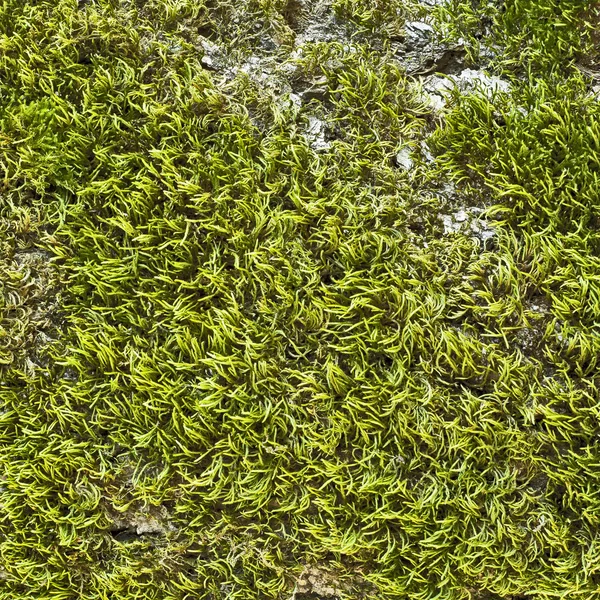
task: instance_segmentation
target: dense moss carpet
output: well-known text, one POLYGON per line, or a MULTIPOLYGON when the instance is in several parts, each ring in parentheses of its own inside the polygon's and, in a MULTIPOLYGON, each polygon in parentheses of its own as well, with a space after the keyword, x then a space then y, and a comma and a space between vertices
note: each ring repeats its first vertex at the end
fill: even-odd
POLYGON ((0 0, 0 600, 322 600, 333 599, 496 600, 600 598, 600 104, 599 4, 588 0, 417 1, 366 0, 0 0))

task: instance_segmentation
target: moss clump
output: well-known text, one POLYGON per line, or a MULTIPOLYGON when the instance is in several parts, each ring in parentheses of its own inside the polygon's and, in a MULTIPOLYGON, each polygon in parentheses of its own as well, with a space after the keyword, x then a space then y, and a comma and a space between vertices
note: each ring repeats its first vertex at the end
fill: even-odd
POLYGON ((0 421, 0 598, 145 600, 303 598, 540 598, 598 596, 597 540, 598 334, 598 106, 588 79, 570 68, 582 61, 595 11, 578 3, 556 12, 548 2, 513 3, 500 7, 460 3, 441 9, 358 2, 246 2, 41 0, 0 4, 0 233, 0 421), (512 76, 513 88, 454 94, 444 109, 435 110, 391 49, 406 20, 452 15, 447 45, 454 30, 471 36, 478 19, 489 18, 488 42, 501 49, 490 64, 497 74, 512 76))
POLYGON ((553 70, 564 74, 571 69, 575 60, 595 54, 597 38, 596 32, 600 13, 600 6, 597 2, 586 0, 552 0, 545 2, 534 0, 485 1, 481 0, 450 0, 439 5, 435 10, 446 34, 452 39, 463 38, 473 61, 483 60, 491 51, 497 56, 497 66, 518 75, 526 74, 544 78, 553 70))

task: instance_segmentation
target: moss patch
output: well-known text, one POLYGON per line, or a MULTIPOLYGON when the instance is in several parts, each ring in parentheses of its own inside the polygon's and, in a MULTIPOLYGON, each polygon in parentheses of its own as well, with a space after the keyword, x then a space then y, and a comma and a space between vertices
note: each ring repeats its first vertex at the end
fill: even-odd
POLYGON ((412 3, 153 0, 7 1, 0 6, 0 421, 0 598, 142 600, 339 598, 500 599, 598 596, 598 380, 600 274, 598 235, 599 110, 594 88, 596 6, 581 2, 412 3))

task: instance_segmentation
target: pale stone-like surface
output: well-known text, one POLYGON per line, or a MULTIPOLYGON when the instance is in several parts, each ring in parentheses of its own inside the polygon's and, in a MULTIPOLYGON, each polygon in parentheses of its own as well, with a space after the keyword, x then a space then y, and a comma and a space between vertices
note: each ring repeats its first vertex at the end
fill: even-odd
POLYGON ((396 156, 396 162, 397 166, 407 171, 412 169, 414 165, 414 162, 412 158, 412 151, 406 147, 401 149, 396 156))
POLYGON ((308 127, 306 131, 306 137, 311 147, 316 151, 321 151, 329 149, 331 145, 325 138, 325 122, 318 118, 312 115, 308 117, 308 127))
POLYGON ((484 243, 491 239, 496 235, 494 229, 485 219, 480 216, 484 211, 480 208, 476 207, 464 207, 450 214, 442 214, 440 215, 444 228, 444 234, 447 235, 458 233, 462 233, 471 237, 479 240, 484 243))
POLYGON ((510 83, 496 76, 492 76, 481 70, 465 69, 457 75, 430 75, 422 79, 422 98, 434 111, 441 111, 446 107, 448 96, 455 87, 463 93, 470 93, 481 89, 489 98, 498 93, 510 93, 512 88, 510 83))

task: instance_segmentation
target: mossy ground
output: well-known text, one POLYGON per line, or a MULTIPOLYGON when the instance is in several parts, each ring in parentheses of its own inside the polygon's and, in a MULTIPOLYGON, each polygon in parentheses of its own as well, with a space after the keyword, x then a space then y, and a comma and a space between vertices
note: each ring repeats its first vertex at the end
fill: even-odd
POLYGON ((557 0, 415 2, 348 0, 79 0, 2 0, 0 15, 0 598, 132 600, 367 598, 445 599, 600 598, 600 415, 598 365, 600 346, 600 107, 593 87, 600 64, 597 3, 557 0), (449 51, 455 68, 485 68, 507 86, 455 91, 441 111, 427 102, 418 77, 449 64, 449 51), (420 47, 419 31, 434 37, 420 47))

